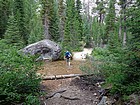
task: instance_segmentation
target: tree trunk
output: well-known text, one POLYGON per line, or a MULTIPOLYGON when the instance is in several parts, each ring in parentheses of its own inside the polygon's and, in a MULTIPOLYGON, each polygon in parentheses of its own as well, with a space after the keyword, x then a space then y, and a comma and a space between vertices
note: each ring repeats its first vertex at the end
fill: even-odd
POLYGON ((49 34, 49 23, 46 12, 45 14, 44 19, 44 34, 46 39, 50 39, 51 38, 49 34))
POLYGON ((126 6, 127 0, 125 0, 123 8, 123 12, 124 16, 123 18, 124 24, 123 29, 124 27, 123 38, 123 46, 127 45, 126 44, 127 33, 126 30, 127 29, 125 24, 126 20, 126 15, 125 17, 126 13, 126 8, 127 4, 126 6))
POLYGON ((120 19, 119 23, 120 23, 118 36, 118 39, 121 44, 122 40, 122 16, 120 14, 120 19))
POLYGON ((121 43, 121 39, 122 27, 120 23, 119 29, 119 33, 118 36, 119 34, 118 38, 119 36, 119 40, 121 43))
POLYGON ((126 40, 127 36, 126 31, 126 26, 124 26, 124 30, 123 39, 123 46, 127 45, 126 44, 126 42, 127 38, 126 40))

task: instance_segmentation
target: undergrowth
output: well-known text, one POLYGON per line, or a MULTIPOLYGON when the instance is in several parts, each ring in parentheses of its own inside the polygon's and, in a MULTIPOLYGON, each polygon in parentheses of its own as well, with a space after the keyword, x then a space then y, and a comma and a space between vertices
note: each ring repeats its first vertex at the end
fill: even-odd
POLYGON ((33 62, 35 61, 35 57, 33 56, 26 56, 18 53, 19 49, 16 47, 5 44, 3 40, 1 40, 0 43, 0 82, 0 104, 3 105, 14 105, 20 103, 24 104, 25 105, 39 105, 40 84, 41 78, 36 75, 36 71, 38 68, 40 64, 33 62))

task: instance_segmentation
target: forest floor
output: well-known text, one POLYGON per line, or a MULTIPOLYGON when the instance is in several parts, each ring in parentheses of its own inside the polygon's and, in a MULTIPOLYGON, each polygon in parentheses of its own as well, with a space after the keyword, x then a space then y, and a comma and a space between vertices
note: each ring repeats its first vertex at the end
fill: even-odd
POLYGON ((99 98, 98 100, 99 95, 99 91, 98 93, 99 88, 96 86, 88 84, 88 82, 82 78, 68 78, 66 79, 52 80, 42 81, 42 85, 44 89, 45 88, 47 93, 44 100, 43 101, 44 105, 46 104, 47 105, 97 105, 98 102, 99 104, 99 98))
MULTIPOLYGON (((42 99, 43 104, 41 105, 97 105, 98 102, 99 104, 99 92, 100 88, 94 84, 96 84, 97 83, 91 84, 91 81, 85 77, 75 77, 73 78, 60 79, 52 80, 43 80, 42 83, 42 88, 46 93, 45 97, 43 98, 42 99)), ((50 75, 56 75, 73 74, 83 74, 83 73, 79 68, 79 66, 84 64, 86 62, 84 61, 77 61, 73 60, 71 61, 71 65, 70 67, 66 66, 66 62, 65 61, 61 61, 49 62, 45 63, 45 64, 42 69, 37 72, 44 75, 52 76, 50 75)))

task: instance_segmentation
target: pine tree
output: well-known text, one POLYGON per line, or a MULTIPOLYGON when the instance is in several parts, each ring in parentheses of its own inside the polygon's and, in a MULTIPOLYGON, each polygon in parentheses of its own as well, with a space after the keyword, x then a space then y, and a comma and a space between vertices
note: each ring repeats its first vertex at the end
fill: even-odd
POLYGON ((59 41, 60 37, 59 33, 59 29, 58 24, 59 26, 58 13, 58 2, 55 0, 46 0, 48 1, 44 0, 41 0, 42 8, 41 14, 42 14, 43 23, 45 31, 46 38, 49 39, 56 41, 59 41))
POLYGON ((83 29, 83 23, 81 13, 82 8, 81 1, 80 0, 76 0, 76 13, 75 17, 77 22, 77 26, 78 30, 77 31, 79 32, 77 32, 79 39, 79 41, 82 41, 83 39, 83 31, 82 33, 83 29))
POLYGON ((11 0, 0 0, 0 38, 3 38, 4 36, 5 30, 6 32, 6 27, 8 20, 9 16, 11 13, 12 2, 14 1, 11 0))
POLYGON ((78 41, 75 41, 75 43, 73 43, 74 33, 73 35, 74 29, 73 31, 74 23, 73 25, 74 20, 72 19, 74 19, 75 9, 75 4, 74 0, 67 0, 66 3, 66 15, 65 26, 64 31, 65 31, 64 35, 63 46, 68 47, 65 49, 69 48, 70 49, 72 45, 74 49, 75 46, 72 44, 74 44, 78 41))
POLYGON ((80 4, 81 6, 80 2, 77 1, 78 4, 75 3, 75 0, 67 0, 66 3, 66 16, 65 25, 64 32, 65 30, 63 45, 69 48, 69 49, 76 50, 80 49, 80 42, 78 41, 82 40, 82 25, 80 13, 80 7, 81 9, 80 4))
POLYGON ((139 23, 140 19, 140 12, 139 14, 140 6, 140 1, 137 1, 135 5, 134 3, 134 6, 129 9, 128 8, 127 17, 128 17, 126 22, 127 22, 126 26, 127 25, 129 30, 132 34, 132 36, 130 40, 129 41, 129 46, 127 56, 127 62, 125 62, 129 65, 127 70, 125 70, 126 78, 126 82, 125 80, 126 86, 131 86, 128 88, 134 87, 135 85, 135 89, 134 89, 136 92, 139 91, 140 87, 140 21, 139 23))
POLYGON ((8 21, 7 28, 6 32, 5 33, 4 37, 6 40, 6 41, 9 45, 13 45, 21 47, 23 46, 23 40, 19 29, 18 24, 15 18, 13 17, 15 16, 10 16, 8 21))
POLYGON ((20 34, 21 35, 22 35, 24 43, 25 44, 31 43, 42 39, 43 35, 43 33, 42 26, 39 12, 37 11, 39 4, 40 6, 39 1, 31 0, 23 0, 25 1, 19 0, 4 0, 0 1, 0 11, 1 9, 0 14, 1 18, 0 19, 0 27, 3 27, 1 28, 0 29, 1 34, 0 37, 3 37, 2 33, 3 34, 5 32, 7 24, 7 21, 9 17, 9 15, 13 14, 15 19, 16 19, 20 34), (33 36, 32 38, 30 37, 33 36))
POLYGON ((13 9, 14 16, 18 22, 18 25, 20 33, 22 36, 25 44, 29 43, 28 42, 27 39, 28 41, 28 31, 26 30, 25 19, 25 14, 24 7, 25 9, 24 5, 24 1, 22 0, 14 0, 14 4, 13 9))
POLYGON ((92 22, 89 23, 89 21, 92 21, 86 18, 88 17, 85 15, 83 17, 83 39, 84 43, 86 43, 85 47, 90 47, 91 39, 92 38, 91 31, 91 24, 92 22))
POLYGON ((25 9, 24 7, 25 15, 25 27, 27 31, 28 37, 28 44, 31 43, 32 43, 42 40, 44 37, 43 30, 43 26, 41 18, 40 11, 36 11, 39 10, 39 5, 40 5, 39 1, 31 0, 24 0, 24 5, 25 9))
POLYGON ((51 39, 57 42, 60 41, 60 38, 58 24, 59 24, 58 17, 58 2, 55 0, 51 0, 50 5, 50 11, 48 15, 50 16, 49 21, 49 34, 51 35, 51 39))
POLYGON ((35 15, 31 20, 30 18, 30 23, 29 26, 30 24, 29 30, 30 28, 29 34, 28 41, 29 45, 30 43, 34 43, 43 39, 44 39, 43 30, 42 22, 41 21, 40 17, 35 15))
POLYGON ((119 38, 123 45, 124 47, 126 44, 127 37, 127 33, 126 30, 127 32, 127 27, 125 23, 126 23, 126 12, 127 4, 127 0, 120 0, 119 4, 121 8, 120 14, 121 12, 120 17, 120 25, 119 34, 119 38))
MULTIPOLYGON (((127 48, 126 46, 124 50, 124 47, 114 48, 112 52, 114 52, 113 53, 110 60, 113 60, 113 62, 108 63, 107 62, 105 66, 104 64, 104 70, 105 68, 107 72, 109 70, 110 75, 109 73, 107 80, 112 84, 112 92, 116 93, 116 92, 121 94, 122 95, 130 95, 134 93, 137 94, 139 94, 140 86, 140 41, 139 43, 140 37, 140 29, 139 31, 140 25, 139 21, 140 19, 140 15, 139 11, 140 7, 140 2, 138 1, 136 1, 135 4, 127 9, 125 14, 127 18, 126 23, 128 30, 131 34, 129 38, 129 40, 127 44, 127 48)), ((126 4, 128 3, 127 1, 126 4)))
POLYGON ((65 19, 65 13, 64 0, 59 0, 58 12, 59 18, 59 27, 60 41, 62 42, 64 38, 64 33, 65 19))
POLYGON ((113 46, 111 44, 113 44, 113 39, 114 33, 113 35, 115 28, 115 1, 117 0, 110 0, 109 4, 109 8, 108 15, 107 13, 105 24, 106 22, 106 28, 105 29, 106 33, 104 34, 107 36, 104 36, 103 41, 104 44, 110 43, 111 46, 113 46))
POLYGON ((106 5, 106 0, 102 0, 100 1, 96 0, 96 3, 97 7, 92 9, 94 10, 92 11, 96 11, 99 16, 99 20, 98 18, 99 22, 99 23, 103 23, 104 21, 106 10, 105 3, 106 5))

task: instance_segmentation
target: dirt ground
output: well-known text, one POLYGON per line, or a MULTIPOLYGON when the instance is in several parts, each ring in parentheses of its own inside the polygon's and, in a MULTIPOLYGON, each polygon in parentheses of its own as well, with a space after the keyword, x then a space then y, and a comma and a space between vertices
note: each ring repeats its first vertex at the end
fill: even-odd
MULTIPOLYGON (((64 61, 46 62, 42 67, 37 73, 47 76, 54 76, 61 75, 78 74, 82 74, 82 77, 77 77, 61 79, 47 80, 43 80, 41 83, 41 89, 44 93, 44 94, 41 98, 40 96, 41 104, 42 105, 123 105, 121 101, 114 99, 114 97, 112 97, 106 94, 108 89, 111 87, 106 88, 106 91, 102 91, 105 89, 101 89, 101 84, 104 82, 99 78, 92 76, 83 76, 84 73, 78 68, 82 65, 89 65, 87 66, 93 69, 89 69, 95 71, 94 67, 92 66, 91 66, 90 62, 78 61, 71 61, 71 66, 69 67, 67 66, 65 61, 63 60, 64 61), (101 100, 104 99, 104 101, 101 100), (94 79, 92 78, 94 77, 94 79), (102 94, 103 93, 105 94, 102 94), (106 104, 103 104, 104 103, 106 104)), ((129 103, 133 101, 136 103, 134 97, 129 103)), ((132 105, 137 105, 135 104, 129 104, 132 105)))
POLYGON ((66 64, 65 60, 59 60, 61 61, 46 62, 41 69, 41 70, 38 71, 39 74, 40 72, 40 74, 49 76, 58 75, 73 74, 82 74, 82 72, 79 68, 79 66, 83 64, 85 62, 81 61, 76 61, 72 60, 71 63, 70 67, 66 65, 66 64))
MULTIPOLYGON (((44 92, 46 92, 45 96, 42 99, 42 105, 97 105, 97 104, 99 101, 98 96, 99 98, 99 92, 100 88, 96 86, 91 84, 91 80, 90 82, 88 78, 87 81, 85 78, 81 77, 73 77, 75 78, 70 78, 54 80, 43 80, 41 84, 42 85, 41 87, 44 92)), ((53 75, 57 75, 74 74, 83 74, 83 73, 79 68, 80 65, 84 64, 84 62, 78 61, 71 61, 71 66, 69 67, 67 66, 65 61, 57 61, 55 62, 48 62, 43 66, 41 70, 38 71, 38 73, 45 75, 51 76, 53 75)), ((94 84, 96 84, 95 82, 94 84)))
POLYGON ((49 98, 43 100, 44 105, 97 105, 97 104, 99 101, 98 96, 99 98, 99 89, 100 91, 99 87, 95 86, 91 84, 88 83, 90 82, 82 78, 76 77, 74 78, 69 78, 65 79, 53 80, 42 81, 42 85, 45 90, 46 90, 47 94, 45 97, 53 96, 49 98), (62 91, 64 92, 61 92, 62 91))

